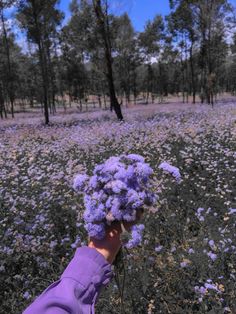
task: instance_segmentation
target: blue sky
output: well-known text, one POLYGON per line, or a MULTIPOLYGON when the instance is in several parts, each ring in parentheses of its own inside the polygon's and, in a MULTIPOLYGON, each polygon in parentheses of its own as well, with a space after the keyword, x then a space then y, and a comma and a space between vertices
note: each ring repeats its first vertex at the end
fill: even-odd
MULTIPOLYGON (((126 0, 118 1, 114 0, 114 3, 119 3, 119 7, 113 10, 118 14, 126 11, 129 15, 136 31, 142 31, 147 20, 153 18, 156 14, 160 14, 167 15, 169 12, 169 0, 126 0)), ((65 12, 66 16, 66 19, 69 18, 69 6, 70 0, 61 0, 60 6, 61 10, 65 12)))
POLYGON ((169 12, 169 0, 136 0, 133 5, 129 13, 131 19, 136 30, 138 31, 142 31, 144 27, 144 26, 148 19, 153 19, 154 16, 158 14, 167 15, 169 12))

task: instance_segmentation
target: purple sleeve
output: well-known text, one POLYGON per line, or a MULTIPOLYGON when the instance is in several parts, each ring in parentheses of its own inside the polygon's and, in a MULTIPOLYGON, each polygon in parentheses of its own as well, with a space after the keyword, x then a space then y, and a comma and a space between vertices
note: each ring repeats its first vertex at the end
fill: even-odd
POLYGON ((82 247, 77 249, 73 258, 67 267, 59 280, 52 284, 22 313, 25 314, 88 314, 94 313, 94 307, 101 288, 104 285, 108 284, 112 276, 111 266, 99 252, 95 249, 87 247, 82 247))

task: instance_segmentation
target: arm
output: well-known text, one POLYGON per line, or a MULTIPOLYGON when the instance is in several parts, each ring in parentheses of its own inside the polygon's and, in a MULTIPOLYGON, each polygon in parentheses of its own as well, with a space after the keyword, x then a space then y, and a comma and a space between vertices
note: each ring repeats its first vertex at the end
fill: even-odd
POLYGON ((107 284, 110 280, 112 275, 111 266, 105 259, 96 249, 88 247, 82 247, 77 249, 74 257, 67 267, 59 280, 51 285, 22 313, 25 314, 78 314, 76 313, 87 314, 94 313, 94 306, 102 286, 107 284))
MULTIPOLYGON (((108 284, 112 276, 111 265, 120 249, 121 245, 120 234, 122 233, 120 222, 115 222, 110 226, 108 226, 105 238, 102 240, 91 238, 87 247, 82 247, 77 249, 74 257, 65 270, 60 279, 47 288, 22 314, 87 314, 94 313, 94 307, 102 286, 108 284)), ((137 222, 130 223, 124 222, 125 230, 129 230, 132 225, 137 222)), ((142 215, 138 215, 138 219, 142 215)))

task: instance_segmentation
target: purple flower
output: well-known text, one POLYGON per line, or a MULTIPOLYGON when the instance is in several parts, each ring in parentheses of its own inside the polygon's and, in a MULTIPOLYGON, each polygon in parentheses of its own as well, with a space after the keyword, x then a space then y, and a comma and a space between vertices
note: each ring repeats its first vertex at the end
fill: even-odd
POLYGON ((143 163, 139 162, 136 165, 135 172, 137 176, 143 178, 141 179, 149 177, 151 174, 152 176, 153 171, 148 164, 143 163))
POLYGON ((177 182, 180 182, 181 178, 180 172, 178 168, 173 166, 166 162, 162 162, 159 166, 159 168, 169 173, 175 178, 177 182))
POLYGON ((229 213, 229 215, 234 214, 236 213, 236 209, 234 209, 230 208, 229 211, 228 215, 229 213))
POLYGON ((206 209, 202 208, 198 208, 197 210, 197 214, 200 215, 201 215, 201 211, 202 212, 206 209))
POLYGON ((132 204, 138 202, 140 200, 139 195, 134 189, 130 189, 127 193, 127 196, 128 204, 132 204))
POLYGON ((209 240, 209 242, 208 242, 210 247, 213 248, 214 248, 215 245, 214 240, 209 240))
POLYGON ((99 204, 94 210, 90 209, 86 209, 84 212, 83 216, 85 221, 90 222, 97 222, 101 221, 105 218, 106 214, 103 210, 104 209, 104 205, 103 204, 99 204))
POLYGON ((74 190, 78 191, 82 191, 85 185, 87 180, 88 180, 88 176, 85 174, 79 174, 75 177, 73 185, 74 190))
POLYGON ((195 286, 194 288, 195 292, 200 294, 201 295, 205 295, 207 291, 208 290, 204 287, 202 286, 198 287, 200 286, 195 286))
POLYGON ((31 295, 27 290, 23 295, 24 298, 28 300, 29 299, 31 298, 31 295))
POLYGON ((71 248, 77 248, 78 246, 81 242, 80 236, 79 238, 78 236, 74 243, 71 244, 71 248))
POLYGON ((111 157, 103 164, 102 173, 106 173, 106 172, 110 173, 114 173, 113 174, 118 171, 121 166, 122 168, 122 163, 120 163, 120 158, 118 157, 111 157))
POLYGON ((203 287, 200 287, 199 291, 201 294, 205 294, 207 289, 203 287))
POLYGON ((212 261, 215 261, 217 259, 217 255, 214 253, 210 251, 210 252, 207 253, 208 257, 210 257, 212 261))
POLYGON ((203 217, 201 213, 205 211, 205 209, 203 208, 198 208, 197 211, 196 215, 199 220, 200 221, 204 221, 205 220, 204 215, 203 217))
POLYGON ((112 201, 112 203, 111 210, 110 210, 113 216, 116 220, 122 220, 122 215, 123 215, 121 210, 120 209, 120 203, 118 198, 114 198, 112 201))
MULTIPOLYGON (((84 215, 85 227, 90 236, 101 239, 105 234, 105 224, 110 225, 113 220, 123 221, 135 221, 137 211, 147 206, 153 205, 157 200, 157 196, 153 193, 151 176, 153 171, 149 165, 145 162, 142 156, 132 154, 127 156, 123 155, 116 157, 111 157, 102 164, 96 166, 90 179, 87 175, 78 175, 75 179, 74 186, 77 191, 84 193, 84 204, 85 208, 84 215)), ((141 242, 141 228, 140 225, 137 229, 133 228, 131 233, 133 238, 129 241, 129 246, 132 247, 137 243, 141 242)))
POLYGON ((85 228, 87 231, 90 237, 93 237, 99 239, 103 239, 105 236, 105 227, 104 223, 97 224, 87 223, 86 225, 85 223, 85 228))
POLYGON ((158 245, 160 246, 155 247, 155 251, 159 253, 160 252, 162 252, 160 251, 164 248, 163 247, 162 245, 158 245))
POLYGON ((124 210, 123 219, 129 222, 135 221, 136 217, 136 210, 133 209, 132 211, 128 209, 126 210, 124 210))
POLYGON ((204 284, 204 285, 206 289, 210 290, 214 290, 218 292, 221 292, 217 287, 215 284, 207 283, 204 284))
POLYGON ((97 177, 96 176, 92 176, 89 181, 89 186, 94 189, 97 187, 98 183, 97 177))
POLYGON ((181 268, 184 268, 188 267, 188 262, 184 261, 180 263, 181 268))
POLYGON ((176 251, 176 247, 174 245, 171 249, 171 253, 174 253, 176 251))
POLYGON ((106 201, 105 205, 107 209, 110 209, 112 205, 113 197, 111 196, 109 196, 106 201))
POLYGON ((114 180, 109 182, 105 185, 105 187, 103 188, 107 189, 111 189, 112 191, 113 192, 117 194, 121 193, 121 191, 125 191, 127 188, 126 184, 120 180, 114 180))
POLYGON ((136 225, 132 226, 131 231, 132 238, 129 241, 126 245, 126 247, 130 249, 134 247, 139 245, 141 243, 142 239, 142 233, 144 229, 144 225, 140 224, 141 225, 136 225))
POLYGON ((144 158, 142 156, 135 154, 130 154, 126 157, 128 158, 135 161, 142 163, 144 163, 144 158))
POLYGON ((207 290, 212 290, 216 292, 217 294, 221 294, 221 291, 216 284, 213 283, 212 280, 207 280, 207 282, 202 286, 195 286, 194 289, 196 293, 200 295, 201 299, 202 302, 202 297, 209 291, 207 290))

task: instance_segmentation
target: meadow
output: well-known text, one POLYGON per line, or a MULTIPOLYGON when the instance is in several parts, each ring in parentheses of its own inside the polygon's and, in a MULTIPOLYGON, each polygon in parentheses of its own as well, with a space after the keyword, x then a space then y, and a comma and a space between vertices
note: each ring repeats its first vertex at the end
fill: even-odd
POLYGON ((72 257, 77 246, 86 244, 87 236, 83 226, 82 216, 83 210, 82 198, 72 188, 73 178, 79 172, 91 172, 95 165, 112 156, 131 153, 141 154, 154 170, 156 190, 160 196, 157 205, 145 213, 143 220, 145 227, 143 244, 137 248, 124 252, 124 269, 120 268, 120 282, 125 281, 122 303, 120 298, 118 282, 114 278, 110 284, 102 293, 96 308, 96 313, 134 313, 138 314, 167 313, 236 313, 236 128, 236 102, 217 102, 214 108, 206 105, 173 104, 141 106, 124 110, 125 122, 117 122, 114 115, 107 111, 85 113, 79 114, 74 112, 53 117, 50 126, 44 127, 42 118, 34 115, 0 123, 0 237, 0 275, 1 285, 0 296, 1 302, 0 313, 21 313, 23 309, 53 281, 57 280, 72 257), (172 177, 162 172, 158 167, 164 160, 180 169, 182 180, 178 185, 172 177))

